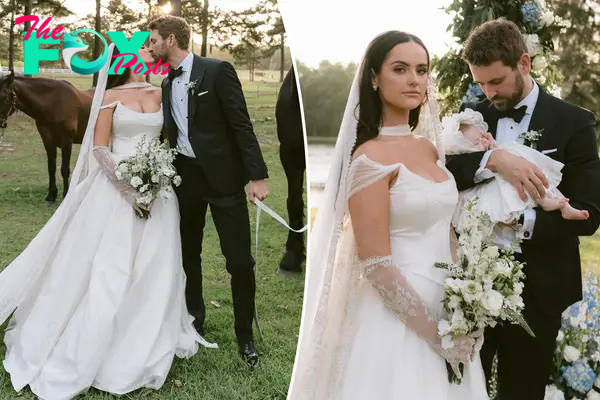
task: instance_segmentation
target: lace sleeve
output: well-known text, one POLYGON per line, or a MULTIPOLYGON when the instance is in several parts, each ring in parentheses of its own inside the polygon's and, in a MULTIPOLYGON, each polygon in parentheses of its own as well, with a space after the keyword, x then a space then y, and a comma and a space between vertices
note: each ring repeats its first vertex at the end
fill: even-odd
POLYGON ((103 172, 115 185, 121 192, 128 202, 130 202, 132 205, 136 203, 137 190, 131 186, 118 179, 117 174, 117 164, 113 158, 112 154, 108 148, 104 146, 94 146, 93 150, 93 154, 103 172))
MULTIPOLYGON (((443 357, 451 363, 458 362, 466 362, 471 354, 474 340, 469 338, 455 340, 454 348, 446 350, 442 348, 441 338, 438 334, 437 319, 394 262, 391 253, 389 226, 390 197, 389 190, 391 179, 390 174, 395 170, 385 166, 381 166, 390 171, 384 176, 364 171, 357 175, 364 177, 367 173, 377 177, 376 181, 362 182, 358 191, 354 191, 348 203, 355 237, 359 262, 363 276, 370 282, 380 298, 390 311, 406 324, 413 331, 426 341, 443 357)), ((355 169, 378 168, 376 164, 363 164, 355 169)))

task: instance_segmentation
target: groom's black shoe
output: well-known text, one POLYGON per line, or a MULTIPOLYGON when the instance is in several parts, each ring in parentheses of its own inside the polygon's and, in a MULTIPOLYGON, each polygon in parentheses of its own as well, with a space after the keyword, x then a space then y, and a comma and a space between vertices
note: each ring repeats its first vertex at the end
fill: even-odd
POLYGON ((203 327, 201 327, 194 325, 194 327, 200 336, 204 337, 205 335, 205 331, 203 327))
POLYGON ((255 346, 252 342, 248 342, 240 345, 240 352, 242 356, 245 360, 250 370, 254 370, 257 366, 259 362, 259 357, 255 346))

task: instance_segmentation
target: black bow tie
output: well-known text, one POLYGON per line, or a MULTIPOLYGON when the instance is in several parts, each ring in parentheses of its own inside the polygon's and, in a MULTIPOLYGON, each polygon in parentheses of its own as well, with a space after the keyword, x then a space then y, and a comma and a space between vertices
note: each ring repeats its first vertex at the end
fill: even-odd
POLYGON ((509 118, 513 119, 516 123, 520 123, 523 118, 525 115, 527 110, 527 106, 523 105, 517 109, 513 108, 503 111, 498 111, 498 114, 499 118, 509 118))
POLYGON ((183 72, 183 70, 181 66, 179 68, 175 69, 173 69, 173 68, 169 70, 168 75, 169 79, 172 80, 177 77, 181 75, 183 72))

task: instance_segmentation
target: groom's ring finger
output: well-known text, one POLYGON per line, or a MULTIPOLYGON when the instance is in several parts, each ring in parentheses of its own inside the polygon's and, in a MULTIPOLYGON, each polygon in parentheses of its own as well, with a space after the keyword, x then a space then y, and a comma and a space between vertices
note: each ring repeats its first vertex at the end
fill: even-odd
POLYGON ((531 197, 534 201, 538 201, 539 199, 539 195, 536 187, 534 183, 530 180, 524 183, 527 191, 531 197))

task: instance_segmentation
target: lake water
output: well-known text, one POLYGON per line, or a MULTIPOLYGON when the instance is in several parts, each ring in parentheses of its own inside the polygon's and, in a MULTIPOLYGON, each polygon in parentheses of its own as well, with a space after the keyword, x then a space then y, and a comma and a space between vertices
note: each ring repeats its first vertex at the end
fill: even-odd
POLYGON ((334 151, 334 145, 320 144, 308 144, 308 179, 310 183, 310 209, 317 209, 323 197, 324 186, 327 180, 328 174, 334 151))

